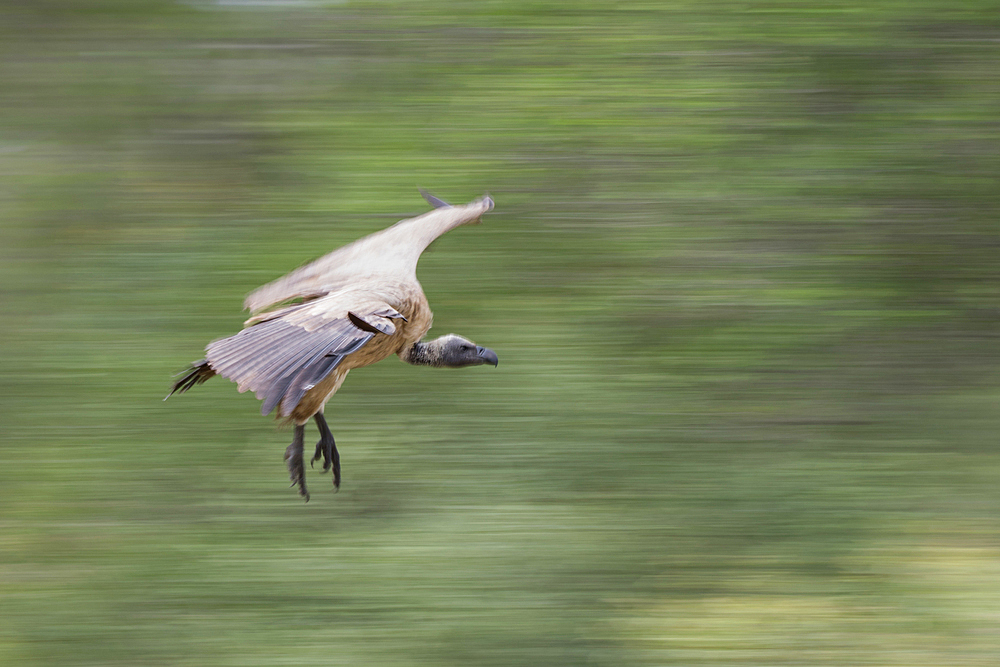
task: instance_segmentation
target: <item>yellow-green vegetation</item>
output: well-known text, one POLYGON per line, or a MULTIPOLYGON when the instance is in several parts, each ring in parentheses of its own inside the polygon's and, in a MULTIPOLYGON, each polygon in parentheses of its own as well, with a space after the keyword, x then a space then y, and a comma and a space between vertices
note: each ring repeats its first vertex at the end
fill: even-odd
POLYGON ((532 665, 780 665, 993 666, 1000 662, 1000 354, 1000 18, 994 2, 447 2, 51 0, 3 4, 0 19, 0 663, 14 665, 532 665), (211 340, 238 329, 244 293, 348 241, 426 209, 418 185, 456 203, 490 192, 498 204, 482 225, 447 234, 423 258, 420 276, 437 317, 434 333, 458 332, 499 352, 500 368, 434 372, 390 360, 352 375, 326 411, 344 459, 342 491, 312 470, 308 506, 287 485, 282 453, 292 434, 259 417, 259 403, 220 378, 163 404, 170 379, 211 340))

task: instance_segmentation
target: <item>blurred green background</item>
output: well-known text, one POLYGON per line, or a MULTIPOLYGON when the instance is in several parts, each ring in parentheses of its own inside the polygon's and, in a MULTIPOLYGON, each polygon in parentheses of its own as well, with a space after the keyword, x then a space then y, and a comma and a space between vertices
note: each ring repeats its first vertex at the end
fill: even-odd
POLYGON ((994 665, 1000 663, 1000 354, 1000 14, 994 1, 668 2, 400 2, 40 0, 0 6, 0 663, 6 665, 994 665), (342 491, 313 470, 309 505, 289 489, 282 455, 292 433, 259 416, 259 403, 220 378, 163 404, 169 381, 212 340, 238 330, 246 292, 342 244, 424 210, 418 185, 458 204, 490 191, 498 205, 481 226, 460 229, 439 240, 422 260, 420 276, 437 317, 433 335, 458 332, 499 351, 500 368, 434 372, 390 360, 352 374, 326 411, 345 461, 342 491))

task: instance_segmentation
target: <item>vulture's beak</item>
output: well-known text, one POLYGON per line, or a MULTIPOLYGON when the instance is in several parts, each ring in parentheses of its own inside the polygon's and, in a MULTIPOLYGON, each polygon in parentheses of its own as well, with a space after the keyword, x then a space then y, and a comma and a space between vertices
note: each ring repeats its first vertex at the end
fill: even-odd
POLYGON ((479 346, 478 345, 477 350, 478 356, 483 359, 484 363, 489 363, 496 367, 498 366, 498 356, 493 350, 479 346))

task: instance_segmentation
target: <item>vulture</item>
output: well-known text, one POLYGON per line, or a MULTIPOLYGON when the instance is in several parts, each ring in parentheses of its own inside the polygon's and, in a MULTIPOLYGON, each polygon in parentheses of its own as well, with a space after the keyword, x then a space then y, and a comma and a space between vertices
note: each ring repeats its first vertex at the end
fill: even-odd
POLYGON ((262 416, 276 410, 276 419, 294 424, 294 436, 284 455, 292 483, 307 502, 309 498, 303 460, 305 427, 311 418, 316 422, 320 437, 311 464, 322 458, 324 473, 332 469, 334 488, 341 484, 340 455, 323 411, 328 400, 339 389, 350 370, 375 363, 393 354, 413 365, 453 368, 499 363, 496 353, 454 333, 429 341, 422 340, 432 325, 432 313, 415 273, 422 252, 439 236, 461 225, 480 222, 481 216, 495 207, 489 195, 463 206, 452 206, 422 190, 420 192, 435 209, 348 244, 248 294, 243 305, 252 314, 239 333, 207 344, 205 356, 179 375, 167 397, 184 392, 218 374, 236 383, 241 393, 251 389, 262 403, 262 416))

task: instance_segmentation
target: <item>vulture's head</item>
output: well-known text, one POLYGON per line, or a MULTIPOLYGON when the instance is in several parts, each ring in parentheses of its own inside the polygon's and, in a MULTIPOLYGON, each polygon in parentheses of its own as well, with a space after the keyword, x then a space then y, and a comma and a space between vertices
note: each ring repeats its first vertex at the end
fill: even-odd
POLYGON ((496 367, 498 363, 498 356, 493 350, 479 346, 467 339, 454 334, 450 334, 431 342, 436 348, 435 353, 437 365, 444 367, 458 368, 463 367, 490 364, 496 367))

